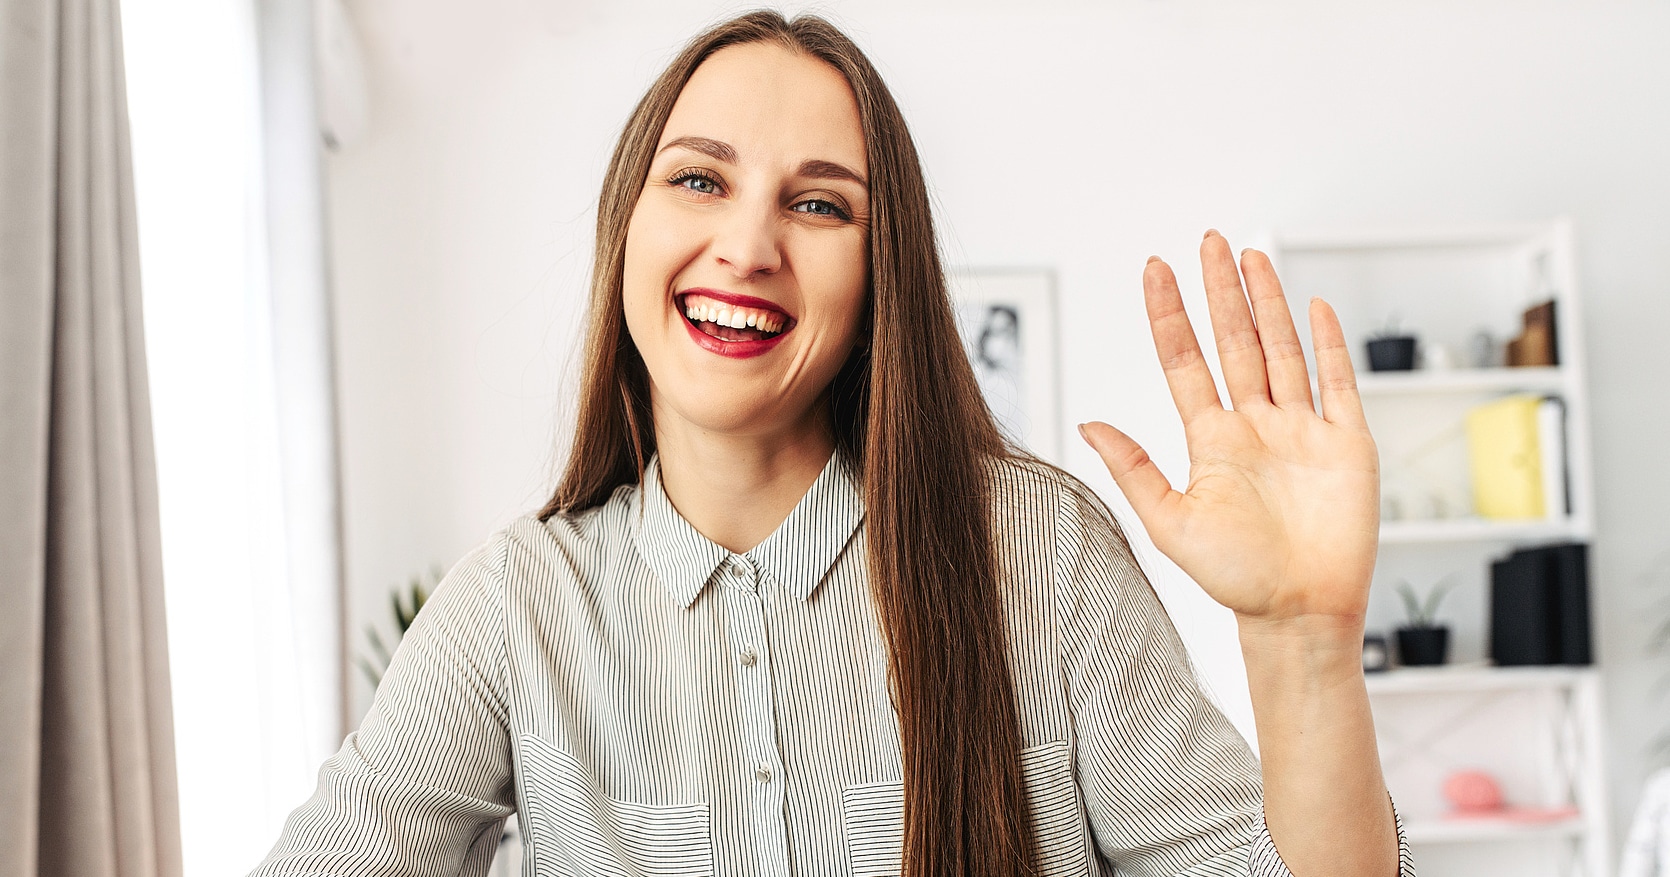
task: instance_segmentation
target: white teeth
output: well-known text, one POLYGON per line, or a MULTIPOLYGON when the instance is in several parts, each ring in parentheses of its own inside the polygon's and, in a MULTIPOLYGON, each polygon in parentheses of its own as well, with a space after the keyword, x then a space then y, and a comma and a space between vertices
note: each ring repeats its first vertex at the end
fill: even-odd
POLYGON ((699 296, 693 295, 685 300, 685 314, 692 322, 711 322, 716 325, 738 329, 755 328, 763 332, 775 334, 782 331, 785 321, 781 316, 768 311, 730 306, 699 296))

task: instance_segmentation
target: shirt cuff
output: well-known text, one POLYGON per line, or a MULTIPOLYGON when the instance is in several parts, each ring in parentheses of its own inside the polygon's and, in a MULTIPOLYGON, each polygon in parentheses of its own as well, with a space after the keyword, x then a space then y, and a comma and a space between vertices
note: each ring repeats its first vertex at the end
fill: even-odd
MULTIPOLYGON (((1294 877, 1279 855, 1266 823, 1261 814, 1259 822, 1259 832, 1252 845, 1249 857, 1249 877, 1294 877)), ((1393 812, 1398 840, 1399 877, 1417 877, 1403 823, 1394 803, 1393 812)))

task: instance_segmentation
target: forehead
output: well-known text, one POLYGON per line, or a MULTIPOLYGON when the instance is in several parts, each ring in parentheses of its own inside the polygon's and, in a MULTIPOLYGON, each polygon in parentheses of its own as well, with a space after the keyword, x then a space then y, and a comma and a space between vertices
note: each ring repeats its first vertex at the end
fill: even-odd
POLYGON ((857 105, 850 87, 840 72, 818 58, 771 43, 751 43, 723 48, 698 66, 676 101, 657 148, 678 137, 697 136, 721 140, 735 148, 744 164, 756 161, 794 165, 808 159, 833 160, 866 174, 864 141, 857 105))

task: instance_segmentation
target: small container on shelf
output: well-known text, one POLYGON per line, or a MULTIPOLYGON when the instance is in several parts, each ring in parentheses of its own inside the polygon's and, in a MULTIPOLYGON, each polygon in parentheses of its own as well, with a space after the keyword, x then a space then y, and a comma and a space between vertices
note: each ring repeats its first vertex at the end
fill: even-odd
POLYGON ((1376 372, 1399 371, 1413 371, 1416 363, 1417 339, 1411 335, 1387 335, 1372 338, 1366 342, 1370 370, 1376 372))
POLYGON ((1401 627, 1396 630, 1400 663, 1405 666, 1434 666, 1443 664, 1447 661, 1450 631, 1446 625, 1419 627, 1401 627))
POLYGON ((1365 633, 1362 655, 1362 668, 1365 673, 1383 673, 1390 670, 1390 651, 1385 635, 1377 633, 1365 633))

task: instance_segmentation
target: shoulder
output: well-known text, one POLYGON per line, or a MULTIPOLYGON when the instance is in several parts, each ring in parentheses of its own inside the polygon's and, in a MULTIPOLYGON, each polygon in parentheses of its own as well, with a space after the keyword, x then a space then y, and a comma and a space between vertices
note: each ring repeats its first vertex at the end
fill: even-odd
POLYGON ((1087 530, 1123 544, 1125 537, 1114 515, 1092 488, 1062 468, 1028 457, 992 458, 987 465, 993 518, 1000 529, 1028 523, 1034 526, 1047 526, 1055 538, 1083 539, 1087 530))
POLYGON ((558 512, 544 519, 530 513, 512 522, 500 533, 514 549, 537 554, 584 551, 589 547, 619 540, 629 535, 632 517, 638 507, 639 485, 630 484, 617 487, 608 500, 599 505, 573 512, 558 512))
POLYGON ((589 568, 602 558, 631 543, 631 532, 638 507, 638 485, 622 484, 604 503, 577 511, 562 511, 546 518, 527 514, 512 521, 489 540, 503 553, 504 574, 513 580, 522 580, 556 568, 589 568))
POLYGON ((1147 607, 1152 600, 1152 590, 1128 539, 1112 511, 1091 487, 1064 470, 1040 461, 1023 458, 993 460, 990 469, 994 539, 1001 561, 1020 557, 1033 558, 1027 569, 1041 580, 1052 581, 1054 598, 1064 618, 1074 618, 1090 607, 1095 615, 1113 612, 1120 607, 1147 607))
POLYGON ((543 519, 532 513, 516 519, 492 537, 488 544, 498 546, 500 583, 506 602, 513 605, 587 587, 589 583, 611 580, 611 572, 634 562, 632 534, 638 517, 637 485, 622 485, 603 504, 575 512, 560 512, 543 519))
POLYGON ((541 577, 552 569, 586 564, 589 556, 607 553, 609 547, 625 543, 630 534, 631 508, 635 508, 636 486, 629 485, 618 488, 606 503, 574 513, 559 513, 543 519, 531 513, 518 517, 490 535, 456 562, 437 589, 437 596, 444 591, 472 593, 477 599, 501 595, 506 585, 541 577))

